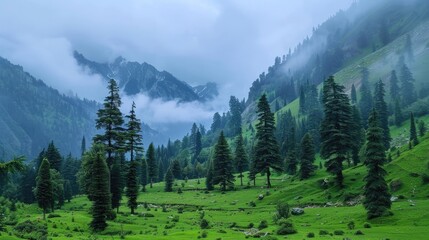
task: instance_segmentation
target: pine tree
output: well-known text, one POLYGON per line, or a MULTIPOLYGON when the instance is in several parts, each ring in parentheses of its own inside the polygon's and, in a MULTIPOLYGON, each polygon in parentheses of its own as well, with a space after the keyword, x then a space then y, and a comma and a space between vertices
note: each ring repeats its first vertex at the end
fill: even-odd
POLYGON ((352 107, 352 125, 350 131, 351 138, 353 139, 352 152, 352 161, 354 166, 355 166, 360 162, 359 155, 360 150, 363 144, 364 144, 365 139, 365 130, 363 129, 362 122, 358 108, 354 105, 352 107))
POLYGON ((122 168, 126 167, 121 163, 120 156, 116 155, 115 158, 113 165, 111 166, 110 177, 110 183, 111 201, 111 205, 112 209, 116 209, 117 213, 119 213, 119 208, 121 204, 122 197, 123 191, 123 178, 124 172, 122 168))
POLYGON ((234 185, 233 180, 234 182, 234 177, 232 173, 233 167, 232 160, 229 147, 224 135, 223 131, 221 131, 217 144, 215 146, 215 150, 213 160, 213 185, 220 184, 221 190, 226 192, 227 187, 232 188, 234 185))
POLYGON ((199 130, 198 129, 195 135, 195 143, 193 151, 194 151, 194 157, 193 155, 194 162, 196 161, 202 149, 202 147, 201 134, 199 130))
POLYGON ((409 140, 412 145, 415 146, 419 143, 419 141, 417 135, 416 127, 415 124, 414 115, 411 111, 410 116, 410 136, 409 140))
POLYGON ((421 120, 418 122, 418 126, 419 132, 420 137, 423 137, 425 135, 426 131, 427 131, 426 126, 423 120, 421 120))
POLYGON ((167 172, 166 172, 164 180, 165 182, 165 186, 164 191, 167 192, 172 192, 173 190, 174 178, 171 168, 168 168, 167 172))
POLYGON ((81 157, 83 156, 86 151, 86 141, 85 136, 83 136, 81 144, 81 157))
POLYGON ((131 214, 134 214, 134 211, 137 207, 137 201, 139 186, 138 188, 137 170, 139 165, 137 161, 131 161, 130 164, 127 176, 127 178, 126 195, 128 199, 128 203, 127 204, 131 211, 131 214))
POLYGON ((411 72, 407 66, 406 64, 403 64, 401 68, 400 80, 401 82, 401 94, 402 106, 408 106, 416 100, 416 96, 414 86, 414 81, 415 81, 411 72))
POLYGON ((390 80, 389 85, 390 83, 390 97, 392 100, 395 99, 400 99, 400 93, 401 91, 398 85, 398 80, 395 69, 394 71, 393 69, 391 72, 390 80))
POLYGON ((356 89, 354 84, 352 84, 351 93, 351 102, 352 104, 356 104, 357 102, 357 96, 356 89))
POLYGON ((38 172, 36 190, 36 197, 39 207, 43 209, 43 220, 47 219, 45 218, 46 212, 48 208, 52 208, 53 200, 54 199, 53 192, 52 183, 50 173, 50 164, 46 157, 42 161, 38 172))
POLYGON ((93 139, 95 143, 101 143, 105 146, 105 150, 107 154, 107 163, 109 168, 111 167, 114 161, 114 154, 120 151, 124 148, 123 143, 123 128, 122 126, 124 122, 120 111, 121 101, 119 94, 119 88, 115 80, 111 79, 108 85, 109 92, 108 96, 104 99, 103 108, 99 109, 97 113, 96 126, 97 129, 104 129, 104 134, 97 134, 93 139))
POLYGON ((68 181, 67 179, 64 183, 64 199, 68 201, 69 202, 71 201, 72 197, 72 191, 70 183, 69 179, 68 181))
POLYGON ((109 174, 109 170, 105 160, 104 152, 101 151, 96 153, 93 163, 92 181, 93 181, 92 218, 93 218, 90 224, 91 229, 95 231, 100 231, 104 230, 107 226, 106 219, 111 210, 111 198, 109 182, 110 177, 109 174))
POLYGON ((153 144, 152 142, 149 146, 146 157, 147 168, 149 184, 150 184, 150 188, 154 187, 152 185, 153 183, 156 179, 158 175, 158 169, 157 162, 155 156, 155 149, 153 144))
POLYGON ((217 112, 216 112, 213 117, 213 121, 211 125, 211 129, 210 129, 212 133, 213 133, 220 129, 221 127, 221 117, 219 113, 217 112))
POLYGON ((62 158, 60 154, 58 149, 55 146, 53 141, 51 141, 48 146, 45 156, 49 162, 52 169, 54 169, 58 171, 60 171, 62 166, 62 158))
POLYGON ((295 147, 290 149, 289 150, 286 156, 285 163, 285 172, 290 175, 295 175, 297 171, 298 160, 295 148, 296 149, 295 147))
POLYGON ((135 110, 135 104, 133 101, 132 106, 129 115, 124 116, 128 119, 126 133, 126 147, 128 152, 129 150, 130 154, 130 161, 133 162, 134 160, 134 156, 141 154, 142 154, 143 150, 142 144, 141 125, 141 124, 140 120, 136 117, 135 110))
POLYGON ((364 127, 368 126, 367 125, 366 119, 368 119, 369 114, 372 108, 372 96, 371 91, 369 85, 369 73, 367 68, 366 67, 362 67, 361 71, 362 79, 361 78, 360 96, 359 107, 362 118, 364 121, 364 127))
POLYGON ((336 176, 336 181, 338 186, 343 187, 342 163, 346 160, 353 145, 350 134, 351 122, 351 109, 348 97, 344 92, 344 87, 335 83, 333 76, 324 81, 323 90, 324 118, 321 127, 321 157, 327 160, 326 167, 327 165, 327 171, 336 176))
POLYGON ((231 116, 231 118, 229 122, 229 129, 232 137, 234 137, 241 133, 241 124, 242 120, 241 115, 242 111, 240 102, 236 97, 232 96, 230 98, 229 104, 231 116))
POLYGON ((173 159, 172 166, 172 172, 175 179, 181 179, 182 177, 181 171, 182 171, 179 160, 175 159, 174 161, 173 159))
POLYGON ((315 160, 315 151, 313 142, 310 134, 306 133, 308 134, 305 134, 301 142, 301 150, 300 165, 299 174, 301 179, 306 179, 310 177, 314 173, 315 167, 313 164, 315 160))
POLYGON ((271 111, 265 94, 263 94, 259 100, 257 113, 258 115, 258 122, 256 125, 257 131, 256 136, 256 140, 254 164, 253 169, 254 173, 265 173, 267 177, 267 187, 270 188, 271 186, 270 178, 271 174, 270 170, 271 168, 277 171, 282 172, 282 164, 279 152, 279 148, 276 139, 274 135, 275 129, 274 115, 271 111))
POLYGON ((365 199, 363 203, 367 212, 367 218, 370 219, 385 215, 391 207, 390 195, 388 191, 388 187, 384 177, 388 173, 383 169, 383 165, 386 161, 385 150, 383 142, 383 131, 379 126, 378 114, 374 108, 368 121, 369 127, 367 131, 367 143, 365 155, 366 158, 364 164, 367 166, 368 172, 365 178, 366 185, 365 183, 364 193, 365 199))
POLYGON ((299 106, 299 111, 301 114, 305 114, 307 109, 306 108, 306 102, 305 93, 303 88, 301 85, 300 89, 299 106))
POLYGON ((387 105, 384 99, 385 94, 384 85, 384 84, 380 78, 376 85, 374 97, 374 106, 379 116, 379 120, 380 126, 383 130, 383 140, 385 148, 385 149, 389 149, 390 147, 390 142, 391 140, 388 119, 389 114, 387 109, 387 105))
POLYGON ((148 182, 148 172, 147 163, 145 159, 143 158, 141 162, 141 171, 140 182, 142 186, 142 191, 145 192, 146 190, 146 186, 148 182))
POLYGON ((205 183, 206 185, 207 190, 210 191, 214 189, 213 181, 214 173, 213 165, 211 161, 210 161, 207 168, 207 174, 205 183))
POLYGON ((243 172, 247 169, 248 165, 248 161, 246 151, 245 152, 242 134, 239 134, 236 138, 236 147, 234 157, 234 163, 236 171, 239 173, 240 183, 241 186, 243 186, 243 172))

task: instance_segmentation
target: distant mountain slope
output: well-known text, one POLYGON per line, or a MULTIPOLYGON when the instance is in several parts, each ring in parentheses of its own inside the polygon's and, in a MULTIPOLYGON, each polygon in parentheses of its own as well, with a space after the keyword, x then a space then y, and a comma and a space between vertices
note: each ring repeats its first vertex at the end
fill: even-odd
POLYGON ((178 79, 168 72, 164 71, 159 71, 154 67, 147 63, 130 62, 121 57, 116 58, 112 63, 98 63, 87 59, 81 54, 77 52, 74 52, 74 56, 79 65, 89 68, 93 73, 101 75, 106 79, 112 78, 117 80, 121 89, 128 95, 134 95, 142 92, 153 98, 159 98, 165 100, 178 100, 183 102, 200 101, 208 100, 218 95, 217 91, 217 87, 215 83, 209 83, 205 85, 194 88, 185 82, 178 79))
POLYGON ((79 155, 82 137, 84 136, 89 140, 95 132, 94 123, 95 116, 98 106, 96 102, 66 96, 61 94, 56 90, 46 85, 29 74, 25 72, 21 66, 11 64, 8 60, 0 57, 0 159, 5 159, 15 155, 24 155, 31 158, 37 155, 52 139, 63 154, 71 153, 79 155))

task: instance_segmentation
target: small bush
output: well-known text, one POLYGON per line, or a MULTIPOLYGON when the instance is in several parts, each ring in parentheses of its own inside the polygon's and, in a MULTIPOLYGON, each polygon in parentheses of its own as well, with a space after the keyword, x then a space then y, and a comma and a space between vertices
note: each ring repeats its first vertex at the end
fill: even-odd
POLYGON ((365 228, 371 228, 371 224, 366 222, 365 222, 363 226, 365 228))
POLYGON ((47 218, 56 218, 61 217, 59 214, 51 213, 47 215, 47 218))
POLYGON ((238 223, 234 222, 230 224, 229 227, 229 228, 233 228, 237 226, 237 224, 238 223))
POLYGON ((254 226, 254 224, 253 223, 249 223, 248 226, 248 228, 253 228, 254 226))
POLYGON ((329 232, 326 230, 320 230, 319 233, 320 236, 329 235, 329 232))
POLYGON ((335 230, 334 233, 334 235, 344 235, 344 231, 342 230, 335 230))
POLYGON ((314 238, 315 236, 316 235, 312 232, 309 232, 307 235, 308 238, 314 238))
POLYGON ((283 203, 279 202, 276 206, 276 212, 274 216, 274 221, 277 222, 279 220, 283 218, 286 219, 289 217, 290 209, 289 205, 287 203, 283 203))
POLYGON ((206 238, 208 235, 207 231, 203 231, 201 234, 201 238, 206 238))
POLYGON ((390 182, 389 186, 391 191, 394 192, 398 191, 402 186, 403 184, 401 180, 397 179, 398 180, 394 180, 390 182))
POLYGON ((29 220, 26 221, 18 224, 13 228, 14 230, 15 235, 21 238, 26 239, 32 240, 47 239, 48 229, 46 225, 42 223, 34 221, 34 222, 33 222, 29 220))
POLYGON ((57 227, 56 223, 55 222, 52 226, 52 228, 56 229, 57 227))
POLYGON ((422 183, 424 184, 428 184, 429 182, 429 175, 425 173, 421 175, 422 179, 422 183))
POLYGON ((201 219, 200 224, 200 228, 203 229, 208 229, 210 228, 209 221, 205 219, 201 219))
POLYGON ((249 206, 252 207, 256 207, 256 203, 254 201, 250 201, 252 202, 249 202, 249 206))
POLYGON ((181 188, 178 188, 178 189, 177 193, 180 194, 184 193, 183 192, 181 188))
POLYGON ((179 222, 179 215, 178 217, 177 215, 173 217, 172 222, 179 222))
POLYGON ((282 219, 282 220, 278 222, 279 226, 279 228, 277 230, 277 234, 280 235, 286 235, 293 234, 297 232, 293 225, 294 224, 290 221, 285 219, 282 219))
POLYGON ((154 214, 150 213, 139 213, 138 216, 141 217, 147 217, 145 218, 150 217, 155 217, 154 214))
POLYGON ((361 230, 357 230, 355 233, 355 235, 364 235, 364 234, 361 230))
POLYGON ((349 227, 347 228, 351 230, 355 228, 355 224, 354 221, 350 221, 347 225, 349 227))
POLYGON ((261 230, 268 227, 268 224, 266 220, 262 220, 259 225, 258 228, 260 230, 261 230))
POLYGON ((183 213, 183 207, 179 207, 178 209, 178 213, 181 214, 183 213))

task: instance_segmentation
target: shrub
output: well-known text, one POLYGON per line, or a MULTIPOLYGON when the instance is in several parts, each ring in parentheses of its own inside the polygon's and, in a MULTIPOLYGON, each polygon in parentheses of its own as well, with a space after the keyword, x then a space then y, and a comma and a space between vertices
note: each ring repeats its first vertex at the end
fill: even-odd
POLYGON ((398 180, 392 180, 389 185, 391 191, 394 192, 398 191, 402 186, 403 184, 401 180, 397 179, 398 180))
POLYGON ((201 234, 201 238, 206 238, 208 235, 207 231, 203 231, 201 234))
POLYGON ((256 207, 256 203, 254 201, 250 201, 252 202, 249 202, 249 206, 252 207, 256 207))
POLYGON ((253 228, 254 226, 254 224, 253 223, 249 223, 248 226, 248 228, 253 228))
POLYGON ((203 229, 208 229, 210 228, 209 223, 209 221, 205 219, 201 219, 200 224, 200 228, 203 229))
POLYGON ((173 217, 172 222, 179 222, 179 216, 177 215, 173 217))
POLYGON ((278 222, 279 226, 279 228, 277 230, 277 234, 280 235, 284 235, 293 234, 297 232, 295 228, 293 227, 293 223, 291 221, 284 219, 283 219, 278 222))
POLYGON ((421 175, 422 179, 422 183, 424 184, 428 184, 429 182, 429 175, 425 173, 421 175))
POLYGON ((366 222, 365 222, 363 226, 365 228, 371 228, 371 224, 366 222))
POLYGON ((349 227, 347 228, 351 230, 355 228, 355 224, 354 221, 350 221, 347 225, 349 227))
POLYGON ((329 235, 329 232, 326 230, 320 230, 319 233, 319 235, 324 236, 325 235, 329 235))
POLYGON ((139 213, 138 216, 141 217, 155 217, 154 214, 150 213, 139 213))
POLYGON ((15 232, 15 235, 21 238, 26 239, 32 240, 47 239, 48 229, 46 225, 39 222, 27 220, 26 221, 18 224, 13 228, 15 232))
POLYGON ((308 238, 314 238, 315 236, 316 235, 312 232, 309 232, 307 235, 308 238))
POLYGON ((262 220, 259 225, 258 228, 260 230, 261 230, 268 227, 268 224, 266 220, 262 220))
POLYGON ((364 234, 361 230, 357 230, 355 233, 355 235, 364 235, 364 234))
POLYGON ((47 218, 56 218, 61 217, 59 214, 51 213, 47 215, 47 218))
POLYGON ((230 224, 229 228, 233 228, 237 226, 237 224, 238 223, 234 222, 230 224))
POLYGON ((178 209, 178 213, 181 214, 183 213, 183 207, 179 207, 178 209))
POLYGON ((276 222, 281 219, 283 218, 285 219, 289 217, 290 209, 288 204, 287 203, 283 203, 279 202, 276 206, 276 212, 274 216, 274 221, 276 222))
POLYGON ((334 235, 344 235, 344 231, 340 230, 335 230, 334 233, 334 235))
POLYGON ((178 188, 178 189, 177 193, 180 194, 184 193, 183 192, 181 188, 178 188))

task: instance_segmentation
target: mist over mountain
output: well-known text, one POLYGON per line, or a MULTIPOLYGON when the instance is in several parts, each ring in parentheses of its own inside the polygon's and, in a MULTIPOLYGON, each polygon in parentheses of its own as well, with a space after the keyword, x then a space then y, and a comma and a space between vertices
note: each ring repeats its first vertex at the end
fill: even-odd
POLYGON ((180 102, 186 102, 199 101, 203 102, 212 99, 218 95, 217 87, 216 83, 208 83, 205 85, 200 85, 192 88, 188 83, 179 80, 170 73, 166 71, 159 71, 154 67, 146 62, 142 63, 128 61, 122 57, 117 57, 112 63, 100 63, 86 59, 81 53, 75 51, 74 56, 80 66, 89 69, 92 74, 100 74, 105 80, 112 79, 117 80, 120 87, 126 95, 132 96, 141 93, 145 94, 154 99, 160 99, 164 101, 176 100, 180 102))

